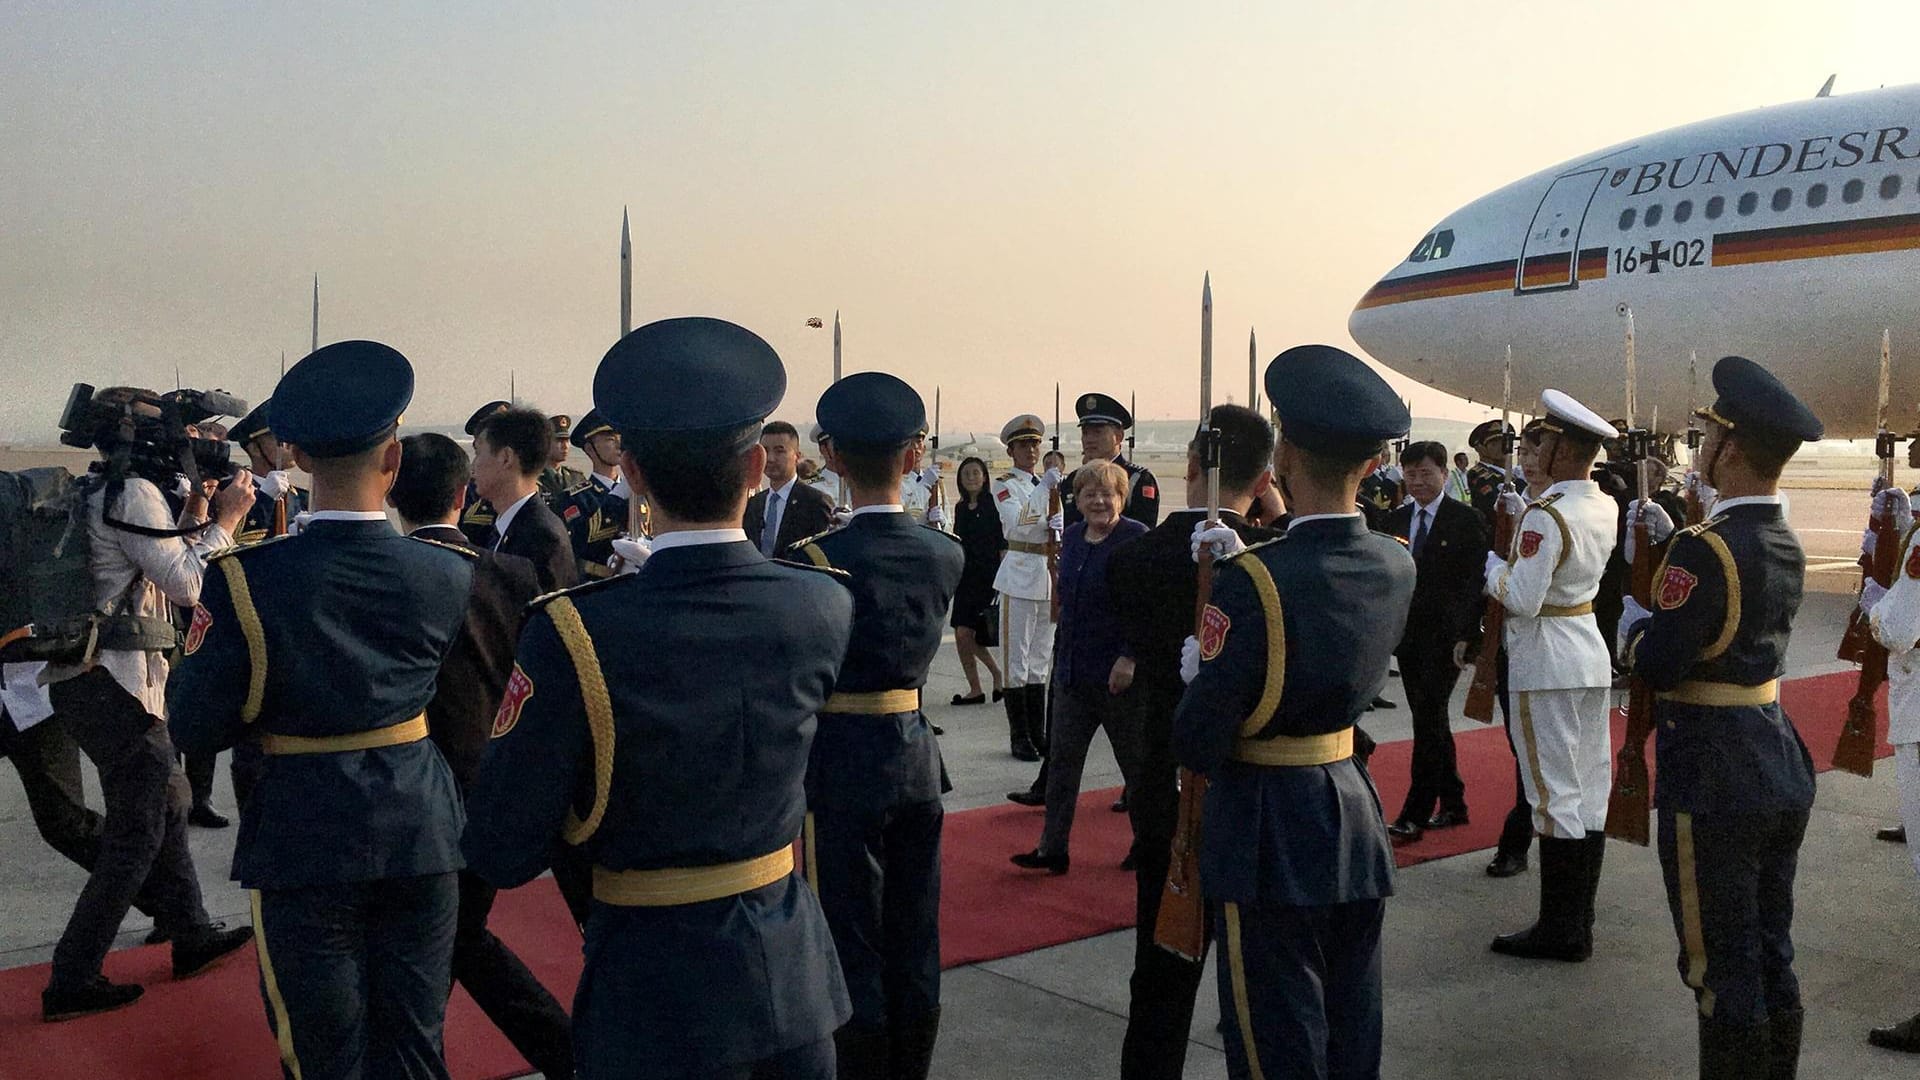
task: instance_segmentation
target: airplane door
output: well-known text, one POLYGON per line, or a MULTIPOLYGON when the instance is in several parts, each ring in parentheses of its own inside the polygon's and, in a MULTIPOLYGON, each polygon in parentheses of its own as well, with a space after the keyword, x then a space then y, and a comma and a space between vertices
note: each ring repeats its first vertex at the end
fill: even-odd
POLYGON ((1577 283, 1577 256, 1581 229, 1590 203, 1607 169, 1600 168, 1561 176, 1555 180, 1538 208, 1527 233, 1517 273, 1517 291, 1522 293, 1569 288, 1577 283))

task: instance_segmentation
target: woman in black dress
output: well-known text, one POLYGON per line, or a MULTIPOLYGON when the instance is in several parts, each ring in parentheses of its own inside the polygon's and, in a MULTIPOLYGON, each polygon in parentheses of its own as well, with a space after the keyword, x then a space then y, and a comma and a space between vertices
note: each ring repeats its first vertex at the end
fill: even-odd
POLYGON ((953 508, 952 528, 963 545, 965 560, 961 579, 955 594, 950 621, 970 692, 953 695, 952 705, 984 704, 987 699, 979 680, 977 665, 983 663, 992 676, 992 701, 1002 700, 1002 673, 994 662, 990 646, 994 643, 997 626, 991 611, 996 596, 993 584, 1001 555, 1006 548, 997 508, 992 504, 986 462, 977 456, 964 459, 956 475, 960 496, 953 508))

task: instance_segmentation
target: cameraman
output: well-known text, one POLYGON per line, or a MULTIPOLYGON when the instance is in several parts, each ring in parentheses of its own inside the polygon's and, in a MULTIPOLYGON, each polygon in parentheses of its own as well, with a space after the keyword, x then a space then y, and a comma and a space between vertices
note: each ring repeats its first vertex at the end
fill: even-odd
POLYGON ((107 462, 85 494, 84 515, 93 588, 92 610, 102 616, 100 647, 90 663, 48 667, 52 708, 100 774, 106 810, 95 864, 54 953, 50 982, 43 994, 43 1016, 50 1022, 119 1007, 141 997, 142 987, 110 983, 100 967, 136 894, 146 882, 158 930, 171 937, 174 978, 190 977, 249 940, 251 929, 224 930, 208 921, 186 839, 188 793, 164 721, 168 641, 142 631, 166 619, 166 604, 196 605, 208 555, 227 545, 253 500, 253 482, 244 470, 212 498, 210 525, 206 487, 192 492, 176 522, 151 474, 161 474, 165 446, 155 446, 161 413, 150 392, 111 387, 93 396, 91 440, 107 462))

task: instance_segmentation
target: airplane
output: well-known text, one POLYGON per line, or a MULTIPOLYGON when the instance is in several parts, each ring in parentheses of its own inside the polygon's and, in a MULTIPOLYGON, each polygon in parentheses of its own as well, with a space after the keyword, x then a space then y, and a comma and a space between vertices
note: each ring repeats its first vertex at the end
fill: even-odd
POLYGON ((1920 396, 1920 84, 1827 97, 1832 79, 1819 97, 1683 126, 1592 153, 1510 184, 1444 217, 1358 301, 1348 323, 1353 340, 1384 366, 1430 386, 1495 408, 1501 405, 1503 358, 1511 345, 1516 409, 1531 403, 1543 387, 1561 388, 1610 418, 1624 413, 1624 342, 1630 309, 1636 337, 1637 426, 1646 426, 1656 408, 1662 432, 1684 431, 1693 408, 1712 404, 1711 365, 1724 355, 1743 355, 1767 366, 1816 412, 1831 439, 1874 436, 1882 330, 1892 336, 1892 429, 1909 431, 1920 396))

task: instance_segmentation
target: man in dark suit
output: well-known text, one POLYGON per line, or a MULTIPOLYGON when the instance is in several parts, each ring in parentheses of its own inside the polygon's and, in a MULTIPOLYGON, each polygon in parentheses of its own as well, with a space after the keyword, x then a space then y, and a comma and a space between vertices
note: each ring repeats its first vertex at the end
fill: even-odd
POLYGON ((565 525, 540 496, 539 479, 549 460, 552 437, 548 419, 536 410, 510 406, 483 419, 474 436, 473 484, 478 494, 498 510, 491 530, 477 546, 501 553, 523 556, 533 563, 543 593, 570 587, 579 582, 579 569, 565 525))
POLYGON ((752 495, 746 506, 744 524, 749 542, 769 557, 779 556, 795 543, 832 527, 833 499, 820 488, 796 481, 799 456, 798 432, 790 423, 775 420, 763 426, 760 442, 767 452, 764 474, 768 487, 752 495), (768 522, 772 524, 772 534, 768 535, 768 522))
POLYGON ((1483 565, 1490 545, 1485 523, 1472 507, 1444 496, 1449 460, 1446 448, 1436 441, 1410 443, 1399 458, 1410 501, 1389 514, 1387 530, 1407 544, 1417 567, 1416 583, 1403 637, 1395 651, 1412 716, 1414 739, 1411 786, 1401 811, 1389 831, 1396 843, 1418 840, 1425 829, 1455 826, 1468 822, 1464 786, 1458 774, 1448 704, 1470 649, 1478 636, 1483 565))
MULTIPOLYGON (((429 433, 404 437, 401 466, 387 499, 400 516, 403 531, 413 538, 460 549, 475 560, 464 622, 439 670, 434 695, 426 708, 430 737, 440 749, 463 793, 475 780, 511 670, 522 610, 541 592, 533 564, 519 556, 486 551, 469 544, 458 527, 470 467, 460 446, 443 435, 429 433)), ((527 1061, 547 1077, 566 1078, 573 1075, 570 1021, 566 1012, 519 958, 486 927, 497 889, 464 869, 458 878, 458 912, 452 961, 452 974, 527 1061)))
MULTIPOLYGON (((1154 934, 1178 813, 1177 765, 1171 750, 1172 719, 1185 688, 1180 673, 1181 646, 1193 628, 1198 579, 1191 549, 1194 528, 1206 518, 1204 473, 1196 446, 1190 446, 1186 471, 1189 499, 1200 499, 1200 506, 1173 513, 1145 535, 1115 551, 1107 571, 1114 613, 1135 662, 1134 689, 1141 699, 1143 755, 1128 804, 1135 835, 1134 856, 1137 872, 1137 934, 1128 1025, 1121 1057, 1121 1080, 1177 1079, 1182 1075, 1195 1001, 1204 968, 1155 945, 1154 934)), ((1282 535, 1277 530, 1246 525, 1242 515, 1272 486, 1273 428, 1262 416, 1244 406, 1224 405, 1212 409, 1212 425, 1221 432, 1220 517, 1250 545, 1282 535)))

